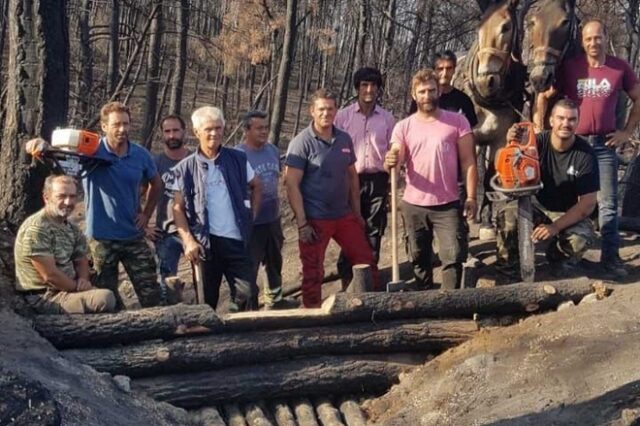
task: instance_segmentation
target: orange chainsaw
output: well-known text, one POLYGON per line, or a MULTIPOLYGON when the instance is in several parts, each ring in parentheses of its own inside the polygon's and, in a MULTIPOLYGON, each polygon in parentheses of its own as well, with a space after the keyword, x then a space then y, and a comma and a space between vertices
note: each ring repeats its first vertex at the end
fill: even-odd
POLYGON ((31 143, 27 145, 27 153, 43 163, 55 173, 60 173, 80 178, 85 176, 101 164, 109 164, 108 160, 96 156, 99 147, 100 139, 98 134, 84 130, 70 129, 57 129, 52 132, 51 143, 50 145, 42 139, 35 140, 31 143))
POLYGON ((534 244, 531 238, 533 230, 533 210, 531 197, 542 188, 540 166, 533 124, 529 122, 523 122, 515 124, 522 130, 526 131, 526 137, 527 143, 523 144, 517 139, 507 141, 507 145, 497 151, 495 158, 496 175, 491 178, 490 184, 495 193, 487 193, 488 198, 492 201, 505 201, 517 199, 518 203, 518 226, 520 269, 522 280, 526 282, 533 282, 535 275, 535 257, 534 244))

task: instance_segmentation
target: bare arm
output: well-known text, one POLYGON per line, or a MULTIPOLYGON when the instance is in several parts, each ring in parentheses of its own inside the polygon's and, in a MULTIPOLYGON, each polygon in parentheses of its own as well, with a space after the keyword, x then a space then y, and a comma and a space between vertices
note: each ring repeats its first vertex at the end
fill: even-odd
POLYGON ((640 84, 636 84, 627 94, 633 103, 625 128, 622 130, 617 131, 607 136, 612 136, 606 143, 607 146, 614 147, 628 142, 634 131, 640 122, 640 84))
POLYGON ((541 240, 545 240, 554 236, 563 230, 587 218, 595 209, 597 201, 597 192, 593 192, 578 197, 578 202, 573 206, 564 214, 551 224, 537 226, 532 234, 532 238, 534 241, 541 240))
POLYGON ((262 190, 263 192, 262 184, 259 178, 256 175, 249 183, 249 188, 251 192, 250 196, 251 206, 253 217, 255 219, 259 212, 261 206, 262 196, 262 190))
POLYGON ((459 139, 458 144, 459 157, 460 165, 466 189, 467 195, 464 205, 464 212, 466 217, 470 219, 474 218, 477 210, 476 194, 477 190, 478 177, 475 147, 475 142, 472 134, 470 133, 459 139))
POLYGON ((155 209, 162 192, 162 186, 163 188, 162 180, 159 174, 155 174, 157 175, 149 181, 148 187, 146 191, 146 202, 144 207, 137 220, 136 221, 136 225, 141 229, 145 228, 155 209))
POLYGON ((349 194, 350 204, 353 212, 357 217, 361 217, 360 192, 359 182, 359 178, 356 170, 354 165, 350 165, 348 169, 348 176, 349 194))
POLYGON ((285 185, 290 205, 294 213, 296 221, 298 227, 304 226, 307 222, 306 215, 304 211, 304 207, 302 195, 300 189, 300 184, 304 174, 303 170, 287 166, 285 169, 285 185))
POLYGON ((77 288, 77 284, 75 279, 67 275, 56 266, 55 259, 51 256, 32 256, 30 259, 33 266, 44 282, 49 284, 56 289, 60 291, 75 292, 77 288))
POLYGON ((550 99, 556 95, 557 91, 554 87, 552 87, 545 92, 537 93, 534 101, 535 105, 534 107, 532 116, 533 122, 538 131, 541 131, 545 129, 545 125, 544 120, 545 119, 550 99))
POLYGON ((204 251, 201 245, 194 238, 189 228, 185 210, 185 201, 180 191, 174 191, 174 201, 172 210, 174 215, 174 223, 177 229, 179 235, 185 246, 185 256, 190 262, 198 263, 200 258, 204 251))
POLYGON ((81 256, 73 261, 76 274, 78 278, 83 279, 89 281, 90 277, 90 273, 89 262, 87 256, 81 256))

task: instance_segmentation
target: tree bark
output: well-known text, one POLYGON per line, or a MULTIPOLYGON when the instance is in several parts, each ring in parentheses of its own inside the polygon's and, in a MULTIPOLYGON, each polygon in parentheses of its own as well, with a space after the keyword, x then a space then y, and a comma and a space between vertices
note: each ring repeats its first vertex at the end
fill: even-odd
POLYGON ((171 92, 170 105, 169 109, 170 113, 177 114, 181 113, 182 96, 185 76, 186 72, 187 56, 187 48, 189 24, 189 0, 179 0, 179 4, 177 8, 177 13, 176 22, 178 34, 176 38, 176 63, 171 92))
POLYGON ((132 382, 133 389, 144 392, 156 400, 170 403, 179 407, 195 407, 231 401, 250 401, 260 399, 267 395, 271 398, 286 398, 330 394, 338 389, 343 393, 357 392, 374 393, 386 390, 396 381, 399 374, 412 366, 406 364, 392 363, 375 360, 363 360, 351 357, 317 357, 307 359, 291 360, 281 363, 262 363, 256 366, 238 367, 217 371, 179 375, 170 375, 136 380, 132 382))
POLYGON ((307 329, 295 329, 227 334, 179 339, 167 342, 146 342, 129 346, 69 350, 64 352, 99 371, 136 377, 145 377, 159 374, 180 373, 222 369, 239 365, 258 365, 265 360, 275 361, 288 358, 315 355, 348 355, 352 354, 414 352, 438 354, 467 340, 475 335, 478 326, 472 321, 461 321, 399 322, 389 322, 356 324, 307 329))
POLYGON ((365 65, 365 60, 366 42, 369 37, 368 30, 368 0, 358 0, 358 26, 356 44, 356 49, 353 69, 357 70, 365 65))
POLYGON ((90 115, 91 100, 91 94, 93 87, 93 53, 90 42, 90 21, 92 0, 82 0, 81 8, 78 19, 78 30, 80 41, 80 71, 78 81, 78 96, 76 104, 77 114, 81 126, 85 126, 90 115))
POLYGON ((15 228, 29 215, 42 206, 41 190, 45 173, 41 168, 31 168, 23 144, 27 139, 36 136, 49 138, 54 128, 64 124, 67 119, 69 84, 69 45, 65 12, 65 0, 34 0, 28 1, 10 0, 8 12, 9 44, 6 93, 4 108, 4 122, 0 152, 0 220, 6 220, 15 228))
POLYGON ((107 346, 115 344, 136 342, 144 340, 163 338, 191 333, 204 332, 220 324, 220 320, 216 313, 208 305, 177 305, 173 306, 142 309, 111 314, 89 315, 38 315, 34 317, 34 326, 37 331, 59 349, 79 347, 100 346, 107 346))
POLYGON ((164 30, 164 18, 162 6, 162 0, 154 0, 154 4, 160 5, 153 19, 150 30, 149 50, 147 61, 147 66, 148 78, 146 83, 143 119, 142 141, 148 141, 152 135, 156 122, 155 118, 157 113, 158 103, 158 95, 161 77, 160 61, 162 42, 162 38, 164 30))
POLYGON ((297 0, 287 0, 286 21, 281 57, 276 84, 276 89, 274 95, 274 100, 270 122, 270 128, 269 139, 274 145, 278 146, 283 121, 285 117, 288 94, 288 83, 291 75, 295 45, 296 33, 297 0))
POLYGON ((119 40, 120 36, 119 29, 120 7, 120 0, 111 0, 110 5, 111 9, 110 26, 110 33, 108 55, 108 69, 107 74, 108 78, 107 93, 110 95, 115 93, 115 89, 119 80, 119 40))
POLYGON ((393 45, 395 34, 395 26, 392 20, 395 19, 396 11, 396 0, 388 0, 387 4, 386 13, 387 17, 384 18, 383 34, 384 42, 381 57, 381 73, 386 76, 389 66, 389 60, 393 45))

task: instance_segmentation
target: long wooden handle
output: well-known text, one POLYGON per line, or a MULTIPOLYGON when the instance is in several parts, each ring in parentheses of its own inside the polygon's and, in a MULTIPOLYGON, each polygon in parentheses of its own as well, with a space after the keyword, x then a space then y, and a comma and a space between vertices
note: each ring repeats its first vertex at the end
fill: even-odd
POLYGON ((397 166, 390 169, 391 190, 391 228, 392 250, 392 282, 399 282, 398 246, 397 223, 397 166))
POLYGON ((205 304, 204 292, 203 261, 201 260, 197 263, 192 263, 194 270, 195 282, 196 298, 197 304, 205 304))

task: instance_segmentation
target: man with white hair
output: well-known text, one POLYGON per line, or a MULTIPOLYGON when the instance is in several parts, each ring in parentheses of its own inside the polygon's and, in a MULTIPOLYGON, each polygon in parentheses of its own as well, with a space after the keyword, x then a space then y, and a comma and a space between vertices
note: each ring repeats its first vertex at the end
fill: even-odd
POLYGON ((174 218, 176 227, 185 247, 185 257, 194 264, 203 263, 204 301, 216 310, 218 302, 220 285, 223 274, 229 284, 231 296, 229 311, 256 309, 257 305, 257 289, 249 249, 250 233, 253 219, 257 214, 262 192, 260 183, 247 159, 246 154, 240 151, 222 146, 225 123, 222 111, 215 107, 203 106, 192 113, 193 131, 199 142, 198 150, 174 167, 174 218))

